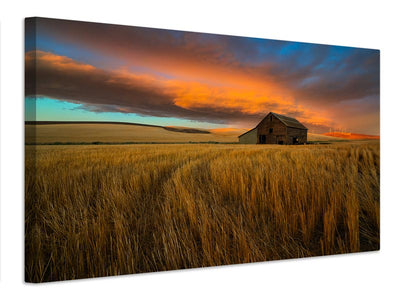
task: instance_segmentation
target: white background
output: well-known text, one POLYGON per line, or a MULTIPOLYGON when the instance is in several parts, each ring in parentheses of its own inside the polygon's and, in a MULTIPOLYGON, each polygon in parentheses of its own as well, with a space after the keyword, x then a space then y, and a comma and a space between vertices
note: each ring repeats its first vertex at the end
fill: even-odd
POLYGON ((400 280, 399 205, 399 150, 400 138, 397 134, 399 125, 400 77, 399 10, 393 1, 271 1, 188 1, 91 1, 48 1, 33 0, 24 2, 12 1, 0 1, 1 41, 1 107, 1 263, 0 299, 69 299, 73 298, 108 299, 115 297, 134 298, 232 298, 251 299, 255 298, 288 299, 400 299, 399 285, 400 280), (23 283, 23 60, 24 56, 23 33, 23 18, 30 16, 50 17, 205 32, 371 48, 381 49, 381 175, 381 248, 379 252, 252 264, 127 276, 36 285, 23 283))

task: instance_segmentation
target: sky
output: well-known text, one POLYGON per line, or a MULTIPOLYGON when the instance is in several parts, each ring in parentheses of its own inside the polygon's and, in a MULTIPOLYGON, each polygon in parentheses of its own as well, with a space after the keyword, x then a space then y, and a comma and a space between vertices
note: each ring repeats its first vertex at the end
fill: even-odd
POLYGON ((333 130, 380 135, 380 109, 380 55, 378 50, 242 37, 94 23, 38 18, 35 26, 26 26, 25 51, 26 78, 37 78, 26 81, 25 120, 69 121, 120 121, 169 126, 183 126, 201 128, 254 128, 270 111, 296 118, 314 133, 321 133, 333 130))

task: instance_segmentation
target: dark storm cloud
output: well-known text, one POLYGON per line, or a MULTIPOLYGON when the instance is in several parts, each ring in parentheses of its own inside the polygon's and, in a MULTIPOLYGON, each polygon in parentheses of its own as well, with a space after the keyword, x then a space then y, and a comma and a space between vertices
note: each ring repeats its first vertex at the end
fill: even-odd
POLYGON ((35 74, 37 79, 34 86, 29 80, 26 85, 26 96, 44 96, 80 104, 80 108, 95 112, 111 112, 134 113, 141 115, 148 115, 160 117, 173 117, 215 123, 224 123, 231 121, 246 120, 250 121, 262 115, 245 114, 237 110, 207 107, 203 107, 195 109, 188 109, 175 105, 174 100, 177 96, 176 87, 163 84, 152 78, 141 76, 133 76, 128 73, 111 72, 98 69, 92 66, 76 62, 68 58, 55 55, 49 53, 32 51, 27 53, 25 58, 27 76, 31 77, 35 74))
MULTIPOLYGON (((275 111, 297 117, 311 126, 330 126, 334 123, 346 123, 351 118, 341 112, 355 103, 364 104, 358 99, 369 99, 368 104, 358 110, 367 117, 379 114, 379 51, 375 50, 240 37, 123 26, 38 18, 37 23, 37 49, 55 54, 68 56, 78 62, 101 67, 84 75, 78 70, 72 69, 67 73, 50 74, 56 70, 44 66, 42 71, 47 81, 37 89, 45 95, 60 99, 75 100, 83 105, 81 109, 105 111, 133 112, 151 116, 168 116, 225 123, 240 119, 251 126, 268 111, 275 111), (188 97, 176 101, 179 91, 143 79, 126 76, 113 72, 122 67, 137 73, 157 74, 169 79, 205 83, 214 86, 222 86, 245 89, 266 95, 264 102, 249 97, 247 103, 244 94, 235 95, 228 101, 229 92, 222 96, 214 90, 209 92, 207 101, 193 93, 188 97), (236 104, 241 101, 250 105, 251 109, 236 104), (225 103, 225 107, 213 103, 225 103), (324 118, 315 118, 316 114, 324 118), (255 102, 259 107, 254 107, 255 102)), ((373 126, 379 128, 379 122, 373 126)))
POLYGON ((56 39, 96 51, 102 52, 106 55, 124 57, 128 63, 134 64, 141 59, 149 58, 149 64, 153 63, 170 70, 175 66, 179 68, 182 64, 191 65, 203 64, 214 68, 220 66, 231 71, 241 72, 260 80, 265 79, 271 80, 291 89, 296 97, 301 101, 311 104, 331 103, 350 100, 379 94, 379 51, 374 50, 313 44, 219 35, 114 25, 84 22, 72 22, 50 19, 41 19, 37 24, 38 32, 44 35, 49 35, 56 39))

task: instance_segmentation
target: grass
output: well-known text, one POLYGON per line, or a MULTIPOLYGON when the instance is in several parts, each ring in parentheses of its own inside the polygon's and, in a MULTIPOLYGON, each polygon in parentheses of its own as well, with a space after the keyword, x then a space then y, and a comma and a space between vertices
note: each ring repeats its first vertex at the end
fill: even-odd
POLYGON ((323 145, 289 146, 267 145, 92 145, 66 146, 26 146, 25 267, 26 281, 40 282, 210 266, 375 250, 379 249, 379 187, 380 165, 379 142, 357 142, 323 145))

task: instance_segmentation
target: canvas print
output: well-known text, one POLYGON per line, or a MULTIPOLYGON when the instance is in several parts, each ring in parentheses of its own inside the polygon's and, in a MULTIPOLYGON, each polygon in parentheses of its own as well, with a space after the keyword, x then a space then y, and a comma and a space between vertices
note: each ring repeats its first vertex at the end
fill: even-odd
POLYGON ((214 266, 379 250, 380 242, 380 50, 274 40, 42 18, 27 18, 25 31, 25 281, 34 283, 214 266))

